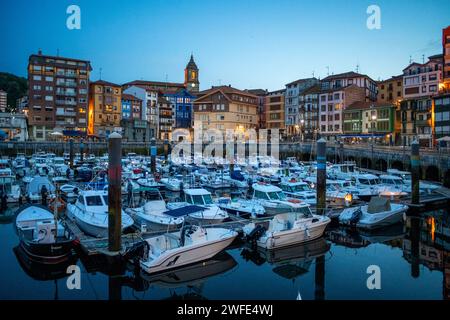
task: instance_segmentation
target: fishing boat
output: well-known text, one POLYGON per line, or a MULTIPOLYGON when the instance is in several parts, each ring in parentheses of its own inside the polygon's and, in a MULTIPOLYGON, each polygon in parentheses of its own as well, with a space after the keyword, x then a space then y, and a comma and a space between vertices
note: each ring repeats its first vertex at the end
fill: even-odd
MULTIPOLYGON (((148 249, 140 261, 140 265, 143 270, 150 274, 169 270, 207 260, 213 257, 222 251, 232 243, 238 234, 233 230, 222 228, 205 228, 195 225, 184 225, 180 231, 165 234, 147 239, 148 249)), ((196 206, 189 206, 167 212, 167 214, 178 217, 187 215, 197 210, 196 206)))
POLYGON ((250 223, 243 227, 243 231, 249 241, 264 249, 268 250, 290 246, 310 241, 322 237, 326 227, 331 221, 330 217, 318 215, 313 215, 310 210, 307 204, 302 212, 292 212, 275 215, 268 223, 250 223))
MULTIPOLYGON (((108 192, 101 190, 84 190, 86 191, 81 191, 79 196, 74 204, 67 204, 67 214, 70 219, 75 221, 79 228, 85 233, 94 237, 103 238, 108 237, 108 192)), ((122 210, 122 230, 132 226, 134 222, 132 218, 122 210)))
POLYGON ((37 260, 43 260, 49 263, 58 263, 72 255, 73 242, 75 239, 74 235, 60 222, 48 208, 40 205, 25 205, 17 210, 16 227, 20 239, 20 243, 25 252, 31 257, 37 260))
POLYGON ((195 188, 191 189, 185 189, 184 192, 185 197, 184 202, 169 202, 166 207, 171 210, 192 205, 199 206, 204 209, 200 211, 192 212, 188 217, 201 221, 202 224, 216 224, 221 222, 228 218, 228 214, 217 205, 213 200, 210 192, 205 189, 199 188, 195 188))
POLYGON ((365 229, 374 229, 394 224, 402 221, 404 214, 407 210, 408 206, 403 204, 391 203, 389 198, 373 197, 368 205, 359 206, 345 209, 339 216, 339 222, 342 224, 350 225, 365 229))

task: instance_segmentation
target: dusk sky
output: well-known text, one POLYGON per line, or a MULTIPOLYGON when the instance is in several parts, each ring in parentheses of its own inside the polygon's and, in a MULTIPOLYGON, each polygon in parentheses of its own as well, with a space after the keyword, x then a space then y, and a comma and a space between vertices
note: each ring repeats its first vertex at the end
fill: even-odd
POLYGON ((441 39, 442 29, 449 25, 450 0, 417 1, 411 0, 331 1, 201 0, 156 1, 152 0, 103 1, 97 0, 44 0, 40 1, 18 0, 1 0, 0 11, 1 48, 0 71, 26 76, 28 56, 41 48, 44 54, 56 55, 58 49, 61 56, 90 60, 93 68, 91 79, 99 79, 99 68, 102 68, 102 79, 118 83, 139 79, 160 81, 183 82, 184 68, 192 51, 200 71, 200 89, 206 89, 213 85, 228 84, 241 89, 249 88, 280 89, 287 83, 300 78, 315 76, 322 78, 327 75, 327 65, 331 74, 354 70, 359 63, 359 71, 377 80, 401 73, 408 64, 410 55, 417 62, 430 55, 442 52, 441 39), (81 7, 81 30, 69 30, 66 26, 66 9, 71 3, 81 7), (381 30, 369 30, 366 26, 367 6, 375 4, 381 7, 381 30))

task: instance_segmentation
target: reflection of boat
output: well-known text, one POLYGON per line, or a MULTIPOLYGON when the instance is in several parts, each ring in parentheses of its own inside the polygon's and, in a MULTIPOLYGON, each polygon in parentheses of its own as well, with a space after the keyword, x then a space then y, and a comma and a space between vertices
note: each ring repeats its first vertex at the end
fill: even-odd
POLYGON ((64 278, 68 276, 67 272, 67 268, 71 265, 75 265, 78 259, 76 255, 74 255, 70 258, 61 263, 57 264, 50 264, 42 263, 30 258, 29 256, 21 246, 15 246, 13 250, 17 258, 20 265, 25 273, 29 276, 35 280, 45 281, 59 279, 64 278))
POLYGON ((206 279, 226 272, 234 268, 238 264, 227 252, 222 252, 211 259, 174 270, 172 270, 154 275, 150 275, 144 272, 141 272, 141 277, 152 284, 162 287, 173 288, 187 285, 192 286, 203 283, 206 279))
POLYGON ((359 233, 362 239, 364 239, 372 243, 382 243, 390 241, 399 239, 403 239, 406 231, 403 224, 398 223, 393 225, 387 226, 381 229, 371 230, 360 230, 359 233))
POLYGON ((313 260, 326 254, 329 250, 330 246, 324 238, 320 238, 307 243, 280 249, 272 250, 267 250, 259 248, 256 250, 252 250, 244 249, 241 254, 246 260, 252 260, 255 264, 260 265, 265 262, 274 265, 273 272, 284 278, 291 279, 295 278, 309 271, 310 266, 313 260))
POLYGON ((366 247, 371 243, 367 239, 363 239, 359 233, 355 230, 344 227, 340 227, 335 229, 332 229, 326 232, 326 236, 325 238, 331 241, 335 244, 344 246, 350 248, 359 248, 366 247))

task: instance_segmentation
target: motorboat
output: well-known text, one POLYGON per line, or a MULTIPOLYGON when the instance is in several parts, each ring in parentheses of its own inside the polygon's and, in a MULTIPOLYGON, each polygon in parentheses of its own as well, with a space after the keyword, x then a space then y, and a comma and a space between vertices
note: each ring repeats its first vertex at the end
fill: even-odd
POLYGON ((270 184, 263 182, 259 182, 252 185, 253 191, 253 197, 252 199, 264 207, 267 215, 273 215, 281 213, 298 211, 303 212, 307 206, 309 211, 309 205, 301 200, 287 197, 285 193, 280 188, 270 184))
POLYGON ((140 261, 140 267, 147 273, 151 274, 159 272, 164 272, 173 269, 207 260, 213 257, 228 247, 238 235, 234 230, 222 228, 205 228, 195 225, 185 225, 180 231, 169 233, 146 239, 148 245, 148 249, 140 261))
POLYGON ((75 238, 68 228, 55 218, 54 214, 48 208, 41 205, 25 205, 17 210, 16 226, 22 248, 31 257, 37 260, 44 260, 50 263, 57 263, 67 258, 72 254, 73 242, 75 238))
POLYGON ((67 201, 70 202, 75 200, 78 196, 80 192, 80 190, 77 186, 69 184, 65 184, 61 186, 60 185, 59 189, 63 198, 67 201))
POLYGON ((31 178, 29 182, 26 186, 26 194, 30 201, 30 202, 34 203, 38 202, 42 200, 42 190, 44 186, 47 191, 47 196, 49 200, 55 197, 55 186, 51 183, 47 177, 43 176, 36 176, 31 178))
POLYGON ((311 205, 316 205, 316 191, 312 190, 306 182, 300 181, 296 179, 288 179, 290 180, 280 182, 280 187, 285 194, 290 197, 294 198, 299 199, 311 205))
POLYGON ((275 215, 268 223, 250 223, 243 227, 243 231, 248 241, 254 243, 259 247, 270 250, 294 245, 310 241, 322 237, 326 227, 331 221, 330 217, 319 215, 313 215, 307 205, 302 212, 292 212, 275 215))
POLYGON ((255 201, 238 198, 224 197, 220 197, 222 198, 217 199, 217 205, 223 210, 231 214, 244 218, 256 218, 265 216, 265 210, 262 205, 255 201))
POLYGON ((160 182, 165 188, 166 189, 170 191, 177 192, 181 190, 182 182, 182 180, 174 177, 169 177, 171 178, 162 178, 160 181, 160 182))
POLYGON ((170 209, 167 209, 166 204, 159 191, 155 188, 154 192, 159 195, 159 199, 153 200, 146 202, 144 206, 139 207, 135 208, 129 208, 124 211, 132 216, 137 223, 145 226, 152 230, 170 230, 181 227, 184 221, 184 217, 175 217, 165 214, 170 209))
POLYGON ((330 166, 331 167, 327 169, 327 174, 331 179, 338 180, 345 180, 350 179, 355 175, 360 174, 359 170, 356 167, 356 163, 352 162, 346 162, 342 164, 334 164, 330 166))
MULTIPOLYGON (((411 191, 411 187, 412 181, 411 176, 411 172, 406 171, 402 171, 395 169, 388 169, 387 171, 388 175, 392 176, 396 176, 402 179, 403 183, 404 184, 406 189, 405 191, 411 191)), ((432 183, 421 181, 420 180, 419 187, 420 192, 425 193, 430 193, 440 188, 440 186, 432 183)))
POLYGON ((379 196, 380 193, 385 194, 389 194, 390 197, 394 198, 398 198, 407 194, 403 191, 399 190, 396 188, 385 185, 382 184, 380 178, 372 174, 358 174, 354 175, 352 179, 354 180, 357 187, 362 188, 358 194, 358 198, 364 201, 369 202, 373 196, 379 196))
POLYGON ((20 187, 16 182, 16 178, 12 173, 11 169, 10 168, 6 168, 4 169, 0 169, 0 194, 2 194, 6 193, 7 197, 7 202, 9 203, 13 203, 18 202, 21 196, 21 191, 20 187))
POLYGON ((136 180, 137 184, 141 186, 141 187, 150 188, 160 188, 164 187, 164 185, 156 181, 155 178, 151 177, 146 177, 148 178, 141 178, 136 180))
POLYGON ((368 205, 354 207, 343 210, 339 217, 339 222, 342 224, 350 225, 365 229, 374 229, 394 224, 402 221, 405 213, 408 209, 407 205, 395 203, 391 203, 390 199, 382 197, 373 197, 368 205))
MULTIPOLYGON (((75 221, 79 228, 85 233, 94 237, 105 238, 108 236, 108 192, 103 190, 86 190, 81 192, 74 204, 67 204, 67 214, 70 219, 75 221)), ((132 226, 134 222, 132 218, 122 210, 122 230, 132 226)))
POLYGON ((204 210, 191 213, 188 217, 201 221, 202 224, 216 224, 221 222, 228 218, 227 212, 219 208, 219 206, 213 201, 211 193, 205 189, 201 188, 194 188, 190 189, 184 189, 185 202, 168 202, 167 207, 172 210, 183 207, 192 205, 199 206, 204 208, 204 210))

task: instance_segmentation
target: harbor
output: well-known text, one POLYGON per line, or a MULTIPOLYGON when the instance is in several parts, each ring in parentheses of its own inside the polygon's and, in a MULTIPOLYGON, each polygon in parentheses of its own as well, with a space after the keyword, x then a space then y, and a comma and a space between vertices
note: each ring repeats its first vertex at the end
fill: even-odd
POLYGON ((125 153, 122 149, 121 135, 110 135, 107 154, 96 155, 83 151, 76 153, 73 140, 61 154, 39 151, 31 155, 19 154, 0 160, 3 184, 0 235, 5 245, 0 258, 1 299, 289 299, 321 300, 329 299, 450 299, 450 242, 448 209, 450 190, 439 182, 420 180, 420 146, 412 143, 410 172, 387 167, 385 171, 361 168, 353 161, 327 161, 326 142, 322 139, 316 142, 314 160, 303 161, 294 156, 278 158, 258 155, 256 163, 232 157, 192 163, 193 154, 185 154, 180 158, 175 158, 166 142, 159 151, 153 141, 149 154, 125 153), (382 271, 383 290, 368 290, 366 283, 368 266, 377 265, 382 271), (68 289, 69 267, 75 265, 81 269, 80 290, 68 289), (24 290, 10 288, 11 272, 24 290))

